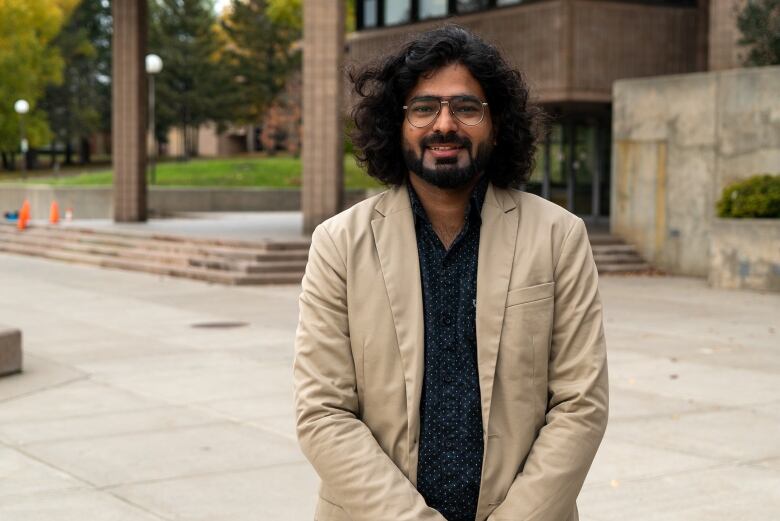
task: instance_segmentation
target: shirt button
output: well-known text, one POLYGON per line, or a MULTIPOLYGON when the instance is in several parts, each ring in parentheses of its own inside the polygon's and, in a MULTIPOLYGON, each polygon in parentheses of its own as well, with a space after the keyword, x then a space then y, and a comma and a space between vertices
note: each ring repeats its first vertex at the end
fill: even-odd
POLYGON ((452 323, 452 319, 450 315, 446 314, 442 315, 442 316, 440 321, 442 325, 446 326, 450 326, 452 323))
POLYGON ((452 375, 448 373, 449 374, 445 374, 444 379, 446 383, 452 383, 453 379, 452 375))

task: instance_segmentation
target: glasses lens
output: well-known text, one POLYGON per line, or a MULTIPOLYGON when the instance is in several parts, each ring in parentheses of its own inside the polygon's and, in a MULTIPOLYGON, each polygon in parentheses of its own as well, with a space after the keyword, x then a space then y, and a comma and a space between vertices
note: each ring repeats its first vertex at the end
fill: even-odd
POLYGON ((475 125, 481 122, 483 115, 483 104, 477 100, 466 98, 453 98, 450 102, 451 109, 456 118, 465 125, 475 125))
POLYGON ((407 117, 411 125, 418 127, 423 127, 429 125, 436 117, 440 108, 440 102, 436 99, 420 99, 412 102, 407 109, 407 117))

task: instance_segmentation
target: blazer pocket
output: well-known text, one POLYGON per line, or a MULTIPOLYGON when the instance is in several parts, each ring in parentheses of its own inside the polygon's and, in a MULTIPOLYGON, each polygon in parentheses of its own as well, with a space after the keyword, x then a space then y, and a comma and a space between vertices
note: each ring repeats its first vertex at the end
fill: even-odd
POLYGON ((512 289, 507 293, 506 308, 528 303, 553 297, 554 293, 554 281, 521 288, 512 289))

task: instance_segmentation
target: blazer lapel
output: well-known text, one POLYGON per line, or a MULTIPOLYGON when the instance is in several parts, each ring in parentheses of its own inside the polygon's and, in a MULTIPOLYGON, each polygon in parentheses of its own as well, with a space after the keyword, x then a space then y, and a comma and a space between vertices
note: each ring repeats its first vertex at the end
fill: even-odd
POLYGON ((406 391, 408 438, 410 457, 408 464, 410 481, 416 484, 416 440, 419 433, 419 409, 423 381, 424 361, 424 326, 421 282, 415 228, 407 188, 402 186, 388 191, 375 208, 376 212, 371 224, 396 330, 405 379, 406 391))
POLYGON ((498 189, 491 184, 487 191, 481 214, 482 221, 478 259, 476 319, 478 365, 481 397, 483 428, 485 432, 489 433, 488 427, 494 377, 504 317, 505 305, 515 252, 519 215, 515 201, 506 190, 498 189))

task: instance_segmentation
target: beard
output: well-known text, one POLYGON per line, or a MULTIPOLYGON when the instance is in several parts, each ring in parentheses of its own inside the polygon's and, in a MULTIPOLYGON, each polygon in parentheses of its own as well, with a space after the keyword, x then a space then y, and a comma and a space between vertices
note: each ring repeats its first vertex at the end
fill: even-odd
POLYGON ((447 135, 435 134, 422 139, 420 143, 421 154, 417 155, 408 142, 403 142, 403 155, 407 168, 429 184, 444 189, 456 189, 466 186, 480 175, 485 169, 490 160, 493 150, 490 140, 479 143, 474 157, 472 153, 472 142, 467 138, 460 137, 453 133, 447 135), (447 143, 461 145, 468 155, 468 162, 460 166, 458 157, 434 159, 436 165, 432 167, 424 165, 423 157, 428 147, 437 143, 447 143))

